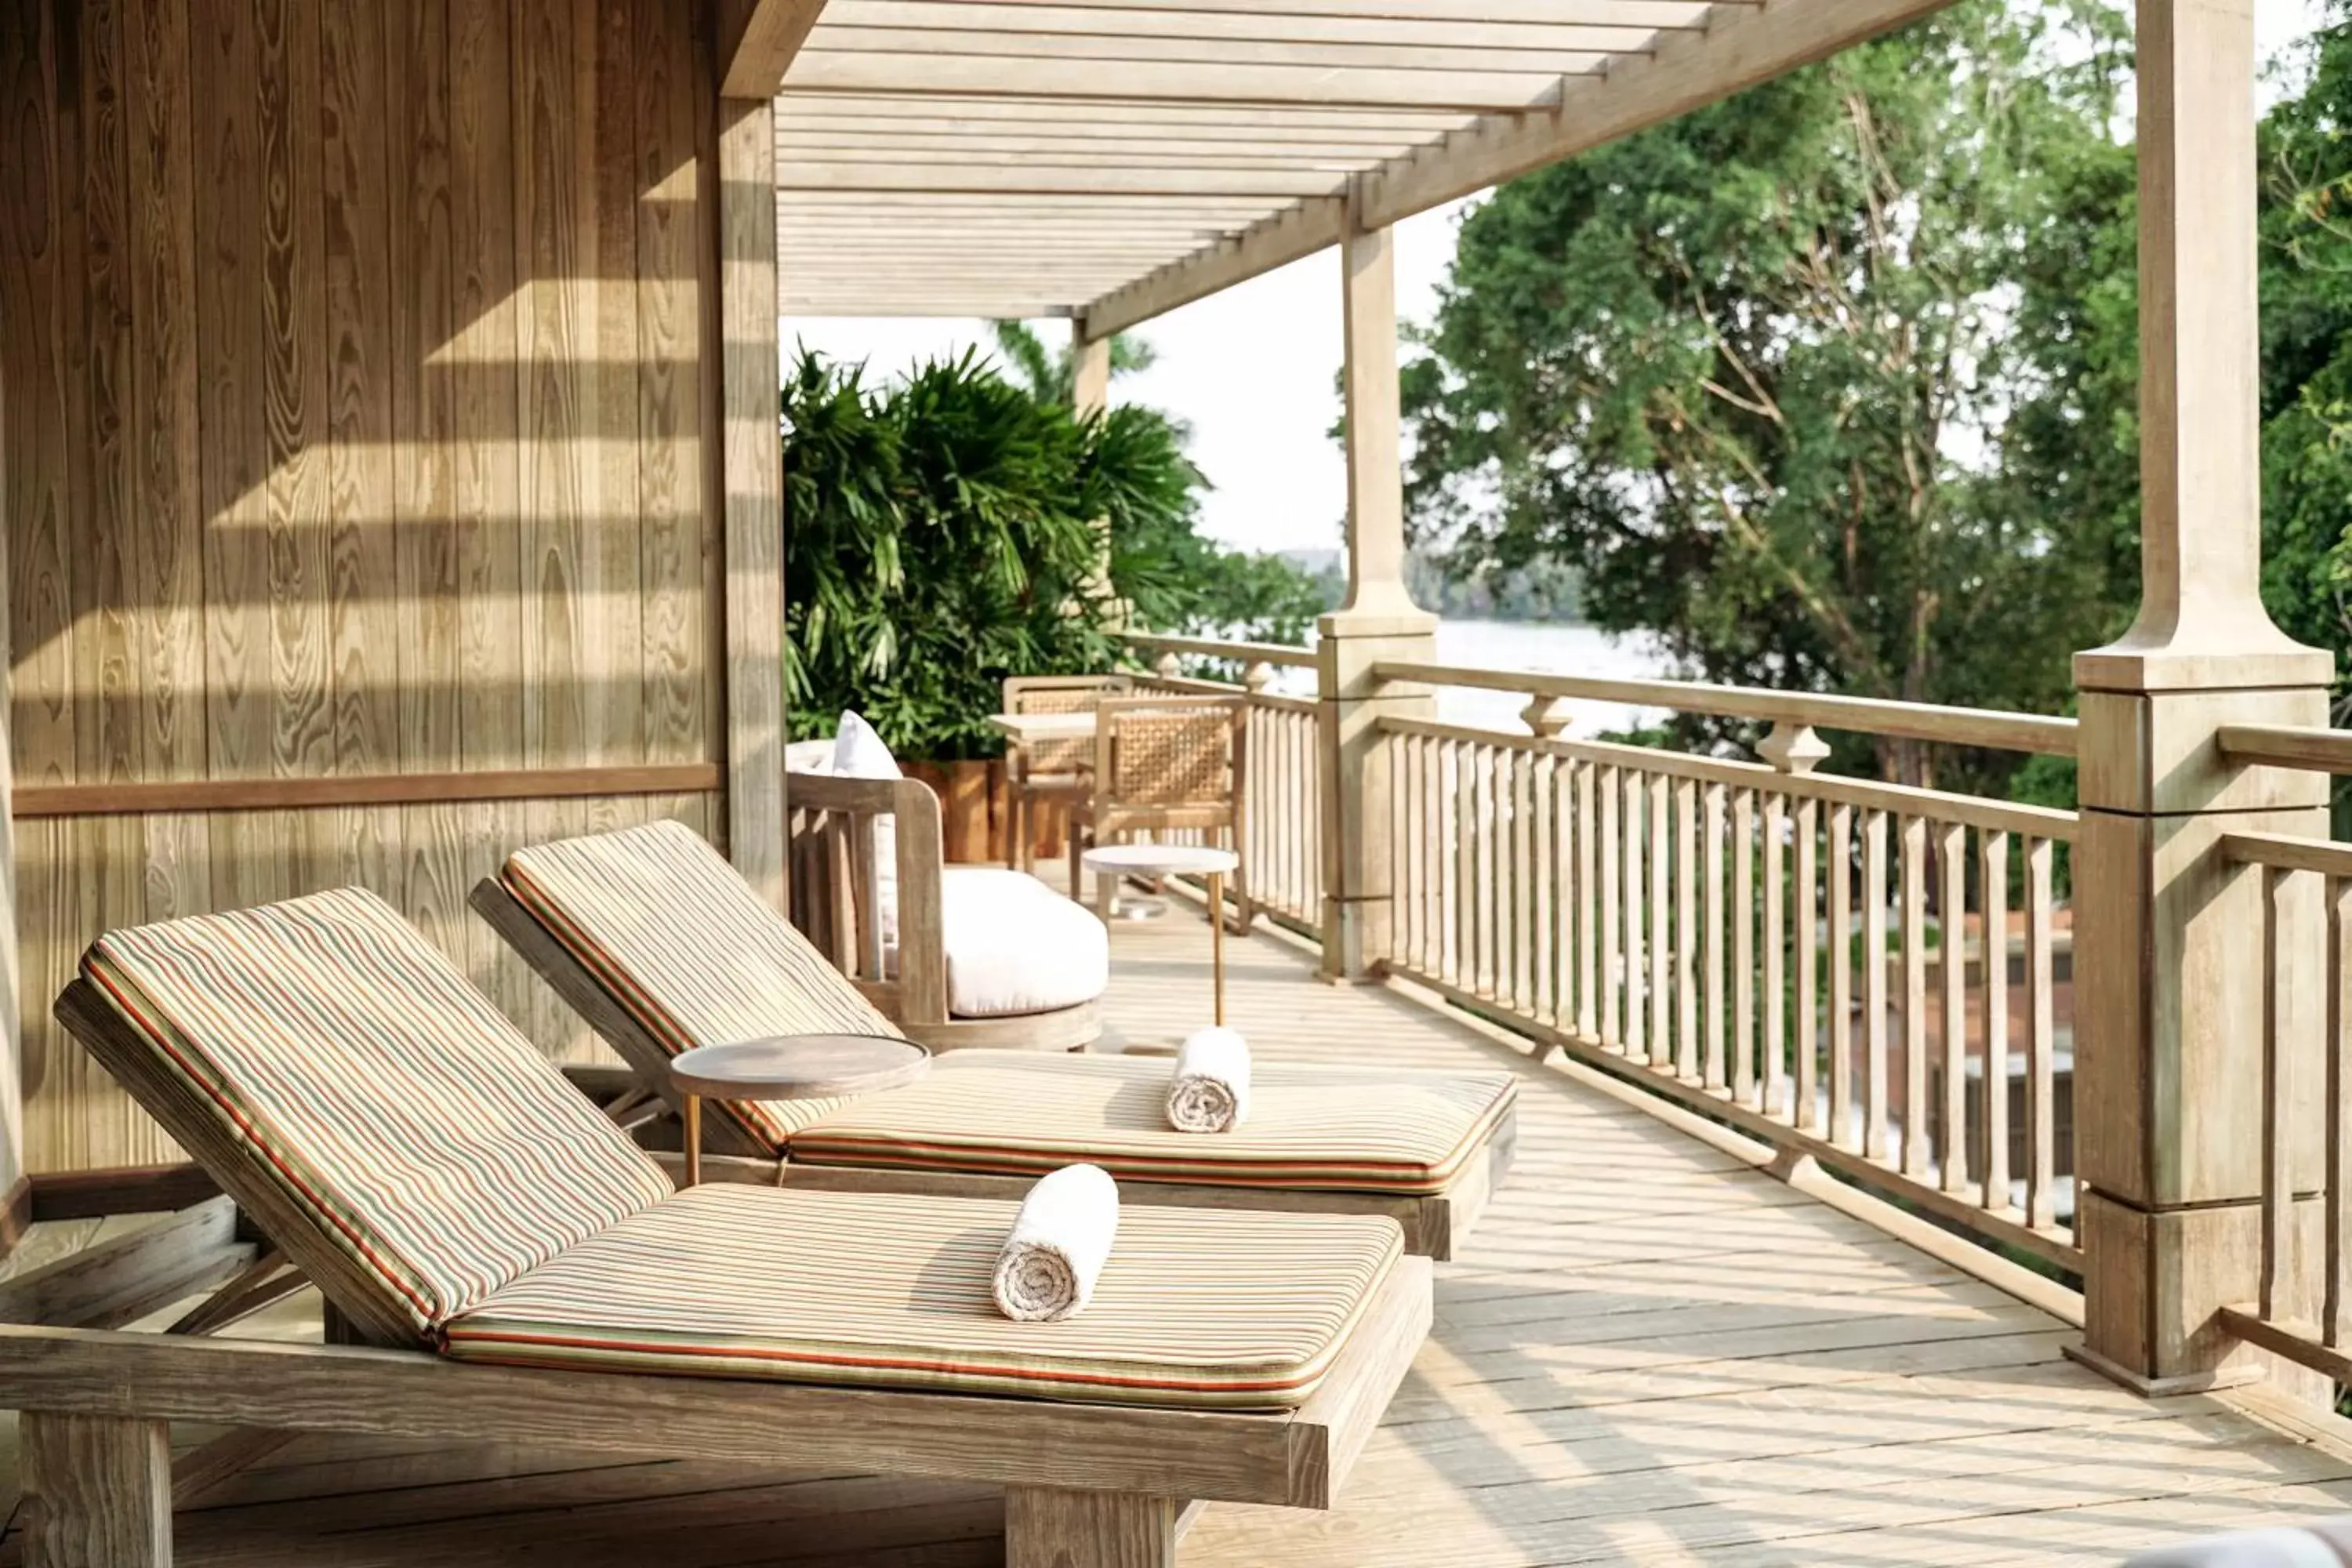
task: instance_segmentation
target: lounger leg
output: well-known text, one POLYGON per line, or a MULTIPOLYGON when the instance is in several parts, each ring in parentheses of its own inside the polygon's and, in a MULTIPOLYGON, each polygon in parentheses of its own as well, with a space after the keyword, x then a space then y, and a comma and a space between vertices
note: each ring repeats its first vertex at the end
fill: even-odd
POLYGON ((171 1461, 167 1422, 26 1411, 21 1418, 20 1439, 26 1568, 168 1568, 172 1561, 171 1461))
POLYGON ((1005 1568, 1174 1568, 1180 1507, 1173 1500, 1156 1496, 1015 1486, 1005 1490, 1005 1568))

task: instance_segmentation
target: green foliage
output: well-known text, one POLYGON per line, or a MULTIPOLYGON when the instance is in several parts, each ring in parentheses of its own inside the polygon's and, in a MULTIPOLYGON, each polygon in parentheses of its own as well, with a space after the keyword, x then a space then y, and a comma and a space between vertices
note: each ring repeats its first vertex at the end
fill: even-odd
POLYGON ((784 386, 788 669, 795 735, 829 733, 842 708, 857 708, 902 754, 936 760, 988 754, 1002 743, 985 720, 998 710, 1005 674, 1109 668, 1116 654, 1098 596, 1087 591, 1097 558, 1097 532, 1079 505, 1093 434, 1061 408, 1034 400, 971 355, 921 366, 901 386, 868 388, 858 367, 839 367, 804 352, 784 386))
MULTIPOLYGON (((1074 400, 1074 355, 1070 344, 1049 350, 1034 328, 1020 321, 998 321, 992 323, 993 340, 1009 370, 1035 399, 1069 405, 1074 400)), ((1110 371, 1112 378, 1150 368, 1156 362, 1156 353, 1147 341, 1119 332, 1110 338, 1110 371)))
MULTIPOLYGON (((1582 568, 1582 609, 1606 630, 1652 630, 1689 673, 1705 679, 1939 702, 2059 710, 2071 692, 2068 655, 2117 626, 2130 599, 2131 438, 2103 394, 2129 387, 2130 354, 2078 332, 2129 318, 2129 154, 2114 135, 2125 70, 2120 15, 2107 5, 1964 2, 1933 20, 1504 187, 1464 221, 1455 271, 1404 385, 1415 441, 1408 493, 1417 535, 1472 565, 1509 570, 1549 559, 1582 568)), ((1933 758, 1891 742, 1841 761, 1897 776, 1990 788, 2011 765, 1999 757, 1933 758)))
POLYGON ((868 385, 861 371, 803 351, 783 387, 788 675, 794 736, 830 734, 843 708, 859 710, 900 754, 936 761, 993 754, 1003 742, 991 724, 1006 675, 1106 671, 1123 661, 1116 624, 1299 642, 1321 603, 1313 584, 1286 561, 1224 552, 1195 531, 1202 478, 1184 453, 1182 428, 1155 410, 1125 405, 1081 421, 1035 377, 1017 383, 975 354, 924 365, 899 384, 868 385), (1097 577, 1105 529, 1109 539, 1110 582, 1097 577))

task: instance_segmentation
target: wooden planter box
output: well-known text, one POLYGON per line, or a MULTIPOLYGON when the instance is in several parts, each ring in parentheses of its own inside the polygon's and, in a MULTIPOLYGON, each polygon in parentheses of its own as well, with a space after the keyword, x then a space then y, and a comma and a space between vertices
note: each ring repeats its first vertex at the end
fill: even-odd
MULTIPOLYGON (((901 764, 906 775, 924 783, 941 800, 943 858, 950 864, 1005 864, 1011 813, 1003 763, 1000 760, 935 763, 911 762, 901 764)), ((1040 859, 1050 860, 1066 853, 1066 814, 1055 805, 1039 805, 1032 811, 1033 853, 1040 859)))

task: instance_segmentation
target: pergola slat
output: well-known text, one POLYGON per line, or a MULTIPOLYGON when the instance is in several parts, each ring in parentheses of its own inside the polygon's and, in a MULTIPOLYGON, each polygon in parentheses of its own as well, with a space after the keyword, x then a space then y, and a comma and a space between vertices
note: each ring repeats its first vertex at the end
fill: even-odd
POLYGON ((788 72, 775 108, 781 251, 790 259, 786 308, 867 313, 1057 303, 1089 339, 1123 329, 1336 243, 1351 224, 1371 230, 1680 113, 1935 11, 1949 0, 833 0, 788 72))
POLYGON ((786 86, 800 92, 999 92, 1020 97, 1072 100, 1153 100, 1169 102, 1298 103, 1372 109, 1410 108, 1487 111, 1550 107, 1559 96, 1559 79, 1542 75, 1403 69, 1339 71, 1309 65, 1234 65, 1110 60, 1055 61, 951 55, 840 54, 814 50, 796 61, 786 86))

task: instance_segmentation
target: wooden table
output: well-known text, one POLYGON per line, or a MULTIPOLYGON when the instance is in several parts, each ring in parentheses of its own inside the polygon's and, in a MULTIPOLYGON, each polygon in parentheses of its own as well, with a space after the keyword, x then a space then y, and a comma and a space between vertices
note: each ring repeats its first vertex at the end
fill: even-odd
POLYGON ((902 1086, 922 1078, 931 1063, 927 1047, 894 1036, 808 1035, 780 1037, 699 1047, 681 1053, 668 1066, 672 1090, 679 1097, 684 1125, 686 1185, 700 1184, 700 1102, 702 1099, 786 1100, 863 1094, 902 1086))
POLYGON ((1199 875, 1205 879, 1212 936, 1213 1022, 1221 1026, 1225 1021, 1224 934, 1223 883, 1226 876, 1239 868, 1237 854, 1213 847, 1147 843, 1128 843, 1096 847, 1083 852, 1084 869, 1100 876, 1147 876, 1199 875))

